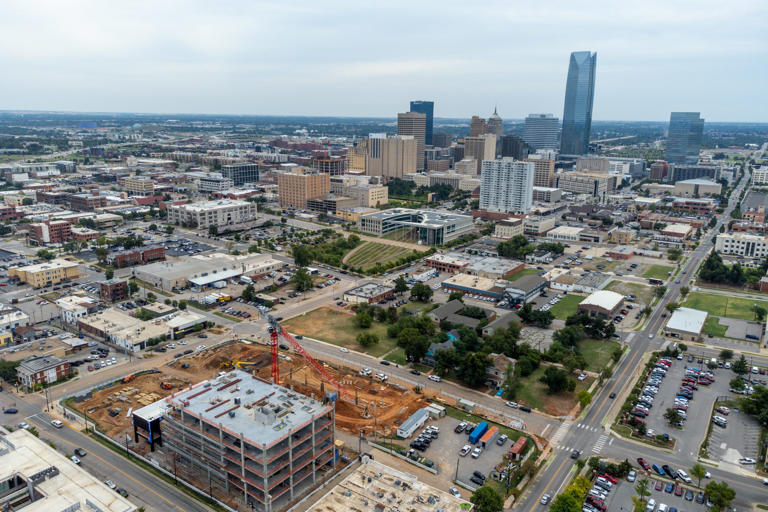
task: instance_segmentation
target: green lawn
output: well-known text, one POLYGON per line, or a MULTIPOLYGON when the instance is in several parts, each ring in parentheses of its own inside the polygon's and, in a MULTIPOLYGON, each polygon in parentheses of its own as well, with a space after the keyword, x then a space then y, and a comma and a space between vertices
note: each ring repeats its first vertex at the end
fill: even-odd
POLYGON ((291 333, 306 336, 340 346, 355 349, 375 357, 381 357, 396 348, 396 340, 387 336, 387 325, 374 321, 370 329, 362 329, 356 325, 354 315, 327 308, 319 308, 282 322, 283 327, 291 333), (356 340, 357 335, 362 332, 376 334, 379 339, 379 344, 366 348, 359 347, 356 340))
POLYGON ((569 294, 564 296, 556 305, 552 306, 550 310, 555 317, 559 319, 564 320, 568 317, 576 313, 578 305, 586 298, 582 296, 569 294))
POLYGON ((715 316, 708 316, 703 328, 703 332, 708 335, 716 337, 724 337, 728 327, 719 323, 719 318, 715 316))
POLYGON ((403 348, 397 347, 392 351, 385 356, 384 355, 384 359, 397 364, 404 365, 406 364, 406 358, 405 353, 403 348))
POLYGON ((618 342, 612 341, 587 339, 579 342, 578 347, 580 352, 588 363, 588 370, 598 372, 608 366, 612 358, 613 351, 621 346, 618 342))
POLYGON ((619 293, 626 296, 631 295, 635 295, 637 302, 644 304, 649 304, 653 297, 654 288, 647 285, 636 283, 613 280, 607 285, 605 289, 619 293))
POLYGON ((594 379, 590 377, 583 381, 577 381, 575 375, 572 377, 576 383, 574 392, 568 392, 552 395, 547 394, 547 386, 539 380, 544 374, 546 366, 542 365, 530 375, 520 380, 522 384, 517 392, 516 401, 523 402, 531 407, 549 414, 558 415, 566 415, 577 402, 577 396, 578 392, 589 387, 594 379))
POLYGON ((403 247, 389 245, 373 242, 366 242, 354 250, 344 263, 352 267, 359 267, 365 269, 375 266, 378 263, 385 263, 391 260, 397 259, 404 255, 408 254, 410 250, 403 247))
POLYGON ((540 271, 535 268, 524 268, 524 269, 506 278, 506 280, 511 281, 515 281, 527 275, 535 275, 540 271))
POLYGON ((690 292, 682 306, 706 311, 712 315, 745 320, 754 320, 754 315, 752 308, 754 304, 762 307, 768 309, 768 301, 764 301, 737 297, 730 297, 726 295, 714 294, 699 292, 690 292))
POLYGON ((654 278, 666 281, 669 277, 669 272, 673 272, 676 268, 672 266, 660 265, 652 265, 643 273, 642 277, 647 278, 654 278))

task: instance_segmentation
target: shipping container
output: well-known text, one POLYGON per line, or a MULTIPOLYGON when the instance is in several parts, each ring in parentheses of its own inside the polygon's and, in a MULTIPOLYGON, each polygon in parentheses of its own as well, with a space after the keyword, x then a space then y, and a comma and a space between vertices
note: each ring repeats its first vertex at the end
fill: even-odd
POLYGON ((493 442, 497 435, 498 435, 499 431, 498 427, 492 425, 487 431, 480 439, 480 443, 482 447, 485 447, 493 442))
POLYGON ((481 422, 470 434, 467 441, 471 444, 476 444, 487 430, 489 426, 487 422, 481 422))

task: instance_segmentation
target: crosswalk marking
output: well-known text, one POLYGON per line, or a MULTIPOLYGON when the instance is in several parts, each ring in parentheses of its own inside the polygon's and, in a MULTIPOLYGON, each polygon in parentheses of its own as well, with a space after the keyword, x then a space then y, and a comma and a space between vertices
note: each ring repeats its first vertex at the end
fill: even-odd
POLYGON ((550 440, 551 445, 554 447, 558 447, 560 442, 567 432, 571 424, 563 423, 559 427, 550 440))
POLYGON ((605 444, 608 439, 608 435, 602 434, 598 439, 592 449, 593 453, 600 453, 602 450, 605 444))

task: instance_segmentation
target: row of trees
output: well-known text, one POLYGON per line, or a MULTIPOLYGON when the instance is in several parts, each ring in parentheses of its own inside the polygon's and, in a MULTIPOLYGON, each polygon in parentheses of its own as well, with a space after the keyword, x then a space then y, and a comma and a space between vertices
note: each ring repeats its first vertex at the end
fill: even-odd
POLYGON ((714 283, 727 284, 740 287, 746 284, 753 286, 768 272, 768 258, 765 259, 759 268, 743 268, 737 262, 730 266, 724 263, 720 255, 716 252, 712 251, 702 264, 699 270, 699 278, 705 281, 714 283))

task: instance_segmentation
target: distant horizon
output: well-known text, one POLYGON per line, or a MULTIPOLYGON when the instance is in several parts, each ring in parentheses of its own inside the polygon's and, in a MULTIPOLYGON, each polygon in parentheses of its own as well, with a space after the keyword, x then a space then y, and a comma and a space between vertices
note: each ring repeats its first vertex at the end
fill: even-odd
MULTIPOLYGON (((215 117, 291 118, 326 119, 330 118, 357 120, 382 120, 397 123, 397 112, 392 117, 382 116, 313 115, 293 114, 214 113, 190 112, 141 112, 119 111, 88 111, 68 110, 0 109, 0 115, 7 114, 44 114, 59 115, 134 116, 185 116, 192 117, 196 116, 215 117)), ((669 124, 669 118, 662 120, 636 119, 593 119, 593 122, 604 123, 624 122, 643 123, 658 123, 669 124)), ((703 112, 700 112, 705 121, 705 128, 708 123, 723 124, 746 124, 759 125, 768 124, 768 121, 739 121, 711 120, 707 119, 703 112)), ((435 115, 435 121, 470 121, 471 117, 448 117, 435 115)), ((515 121, 524 122, 525 118, 514 117, 506 118, 500 114, 504 122, 515 121)), ((562 116, 553 115, 562 123, 562 116)), ((480 114, 473 114, 485 118, 490 117, 480 114)), ((540 114, 545 112, 532 112, 529 114, 540 114)))

